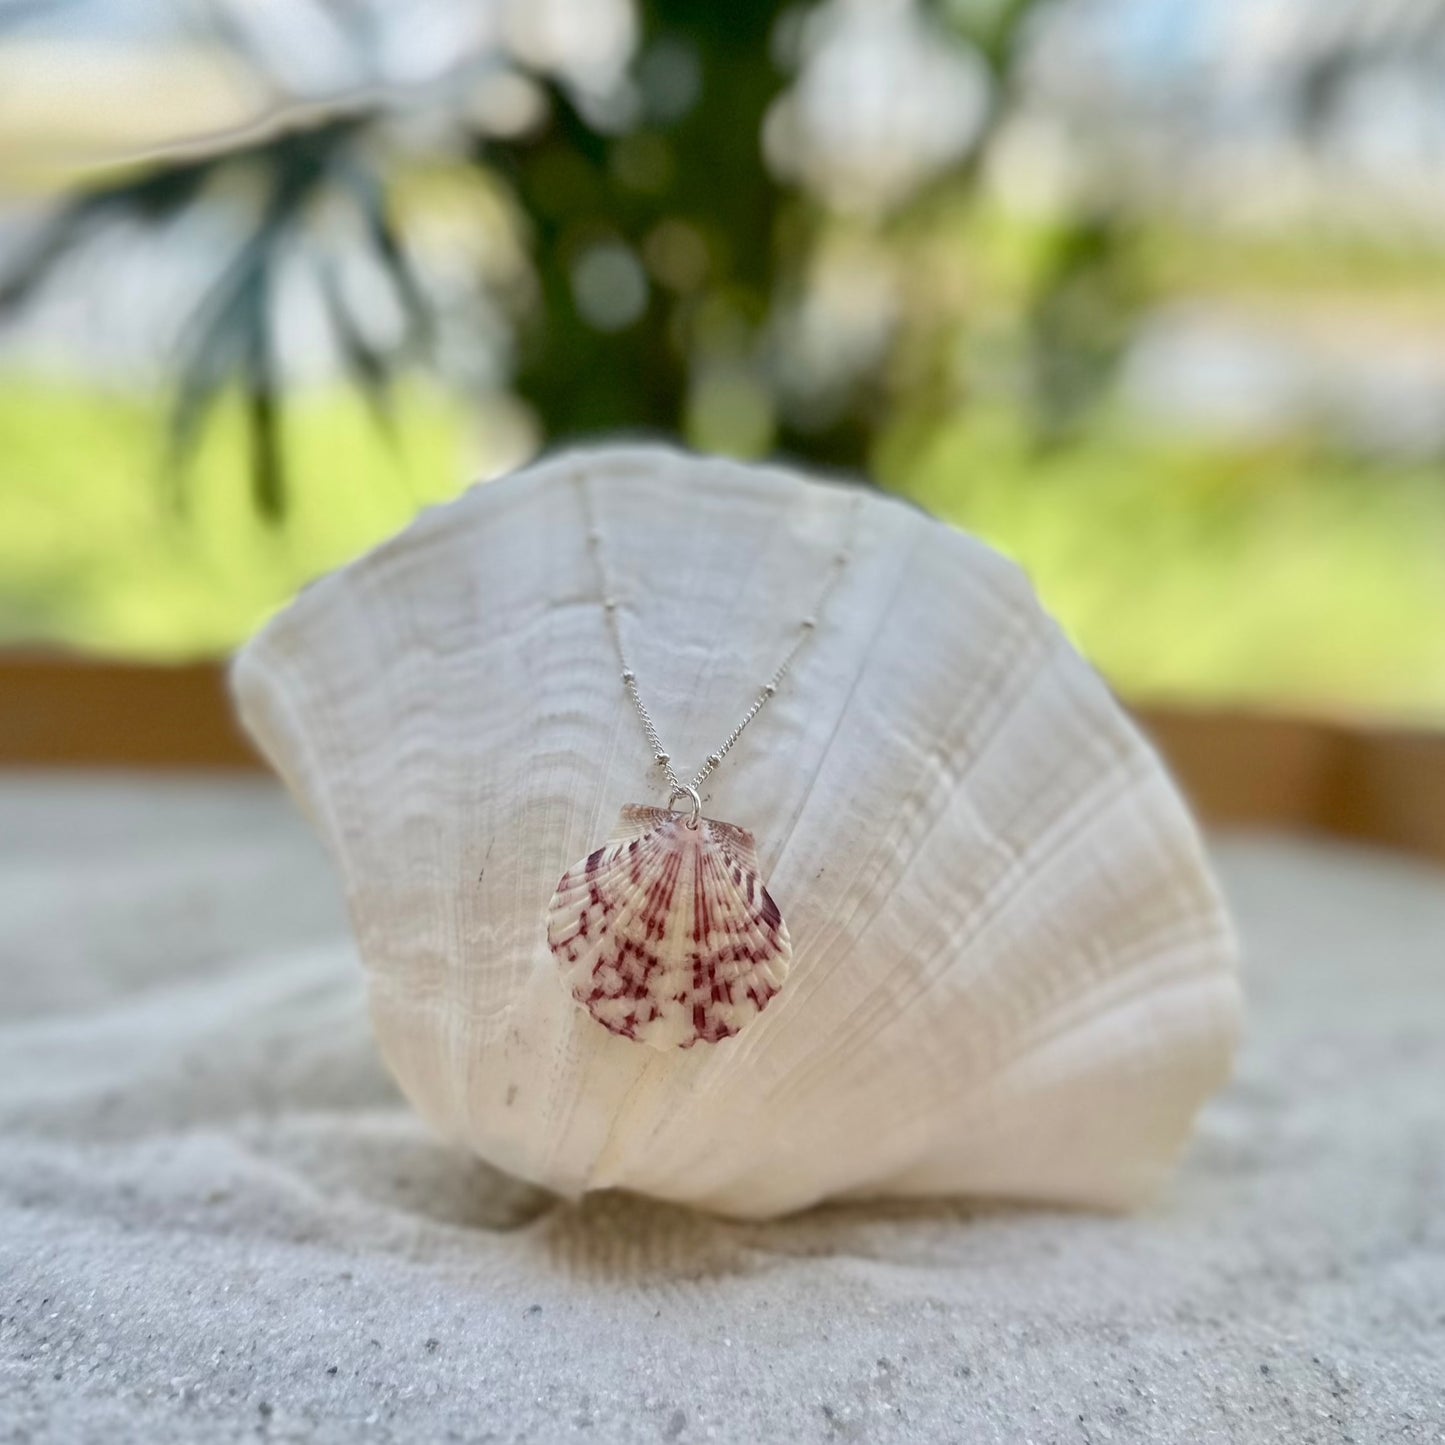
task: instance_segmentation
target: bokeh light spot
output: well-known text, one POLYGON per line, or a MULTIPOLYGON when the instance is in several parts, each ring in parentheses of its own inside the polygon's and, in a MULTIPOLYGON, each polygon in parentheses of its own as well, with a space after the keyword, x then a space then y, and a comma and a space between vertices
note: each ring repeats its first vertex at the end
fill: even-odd
POLYGON ((573 294, 579 312, 589 325, 602 332, 617 332, 633 324, 644 312, 648 297, 648 284, 643 267, 630 249, 617 242, 606 242, 591 246, 582 253, 572 269, 573 294))

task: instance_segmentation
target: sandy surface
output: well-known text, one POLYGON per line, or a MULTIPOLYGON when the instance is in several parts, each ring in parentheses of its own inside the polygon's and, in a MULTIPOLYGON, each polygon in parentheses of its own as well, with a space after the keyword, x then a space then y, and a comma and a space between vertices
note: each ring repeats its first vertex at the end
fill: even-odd
POLYGON ((1148 1214, 1127 1219, 952 1205, 830 1209, 767 1226, 727 1224, 620 1197, 561 1205, 430 1142, 396 1098, 371 1051, 356 968, 328 867, 278 792, 256 785, 0 781, 0 1441, 826 1441, 1436 1442, 1445 1430, 1445 875, 1381 855, 1260 840, 1223 845, 1220 862, 1249 947, 1250 1029, 1236 1084, 1208 1111, 1175 1191, 1148 1214))

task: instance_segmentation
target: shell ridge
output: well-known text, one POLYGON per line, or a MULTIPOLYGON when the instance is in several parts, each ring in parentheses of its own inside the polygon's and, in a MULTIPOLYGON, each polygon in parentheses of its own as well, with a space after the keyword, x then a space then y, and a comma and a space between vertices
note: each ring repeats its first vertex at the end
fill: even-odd
POLYGON ((563 876, 549 911, 549 943, 555 956, 581 936, 585 941, 580 948, 568 951, 566 962, 585 972, 582 977, 569 981, 569 991, 577 1002, 587 1005, 589 993, 599 988, 598 975, 604 966, 617 975, 620 986, 624 981, 616 965, 626 962, 633 920, 646 901, 636 890, 624 894, 612 917, 599 919, 596 935, 590 933, 584 923, 588 908, 595 905, 606 912, 607 900, 604 885, 610 894, 618 866, 625 866, 629 875, 646 862, 655 862, 661 847, 654 828, 632 837, 620 818, 618 834, 573 867, 563 876), (623 940, 621 952, 608 961, 603 954, 615 945, 602 942, 607 937, 623 940), (565 933, 556 923, 559 913, 571 930, 565 933))
MULTIPOLYGON (((1000 877, 1010 877, 1012 884, 994 906, 973 912, 965 936, 953 936, 917 959, 919 983, 902 996, 915 1002, 926 995, 947 970, 935 967, 941 954, 954 954, 960 961, 969 957, 987 937, 987 931, 1007 916, 1025 890, 1021 885, 1037 872, 1041 861, 1057 861, 1059 848, 1078 838, 1078 827, 1062 831, 1056 818, 1051 827, 1053 847, 1041 855, 1037 849, 1028 857, 1033 868, 1025 868, 1017 857, 1000 877)), ((975 1051, 961 1066, 962 1075, 970 1079, 987 1077, 988 1072, 1025 1055, 1026 1047, 1018 1045, 1013 1055, 975 1051)), ((1075 824, 1091 821, 1090 809, 1109 777, 1093 777, 1090 788, 1075 798, 1067 818, 1075 824)), ((816 1061, 802 1073, 785 1075, 778 1086, 801 1095, 816 1087, 816 1075, 822 1065, 816 1061)), ((860 1017, 866 1007, 875 1013, 881 1002, 874 992, 850 1011, 836 1032, 840 1038, 850 1032, 850 1026, 861 1026, 860 1017)), ((1003 988, 996 986, 990 997, 975 993, 972 1002, 980 1013, 986 1013, 1003 998, 1003 988)), ((995 1026, 987 1037, 990 1044, 1008 1030, 995 1026)), ((1031 1022, 1037 1027, 1049 1014, 1035 1014, 1031 1022)), ((985 890, 991 899, 999 892, 997 883, 985 890)), ((980 988, 976 980, 969 987, 980 988)))
MULTIPOLYGON (((578 875, 567 890, 566 917, 578 916, 573 932, 554 943, 549 919, 549 942, 555 957, 560 947, 574 943, 579 934, 587 941, 581 948, 569 953, 567 961, 583 975, 567 983, 573 1000, 593 1011, 593 1004, 616 1002, 635 981, 622 971, 634 946, 632 935, 635 917, 648 901, 634 889, 612 917, 600 925, 594 938, 581 923, 591 902, 606 908, 601 885, 623 864, 631 876, 633 868, 663 852, 655 830, 633 839, 624 837, 605 844, 582 861, 580 876, 576 864, 563 879, 578 875), (605 968, 616 980, 615 990, 607 991, 613 979, 602 973, 605 968), (635 841, 639 846, 633 853, 628 847, 635 841), (615 942, 603 943, 608 936, 615 942)), ((639 951, 644 983, 652 970, 647 960, 639 951)), ((565 891, 559 884, 558 896, 565 891)), ((661 885, 654 879, 653 888, 661 885)))
MULTIPOLYGON (((1076 1029, 1070 1028, 1038 1037, 1005 1059, 980 1072, 948 1076, 948 1087, 937 1089, 932 1103, 910 1115, 907 1129, 917 1137, 912 1145, 895 1155, 885 1176, 891 1193, 939 1193, 941 1187, 917 1191, 897 1190, 892 1186, 936 1162, 947 1152, 939 1147, 957 1127, 961 1111, 970 1121, 970 1140, 980 1150, 991 1140, 1006 1140, 1011 1126, 1001 1118, 990 1118, 990 1111, 1023 1070, 1065 1044, 1076 1029)), ((1218 1009, 1237 1009, 1238 989, 1233 979, 1200 971, 1172 973, 1162 984, 1151 984, 1149 990, 1185 998, 1208 989, 1218 1009)), ((834 1177, 816 1198, 851 1195, 868 1184, 861 1161, 858 1173, 834 1177)), ((1215 1046, 1211 1088, 1218 1087, 1228 1077, 1228 1063, 1215 1046)), ((759 1159, 751 1176, 761 1183, 777 1166, 777 1154, 759 1159)), ((1168 1153, 1166 1164, 1175 1161, 1188 1141, 1181 1132, 1168 1153)), ((1060 1088, 1078 1079, 1079 1073, 1064 1074, 1060 1088)), ((1192 948, 1206 948, 1210 940, 1205 936, 1193 942, 1192 948)), ((1145 994, 1126 996, 1124 1002, 1137 1004, 1145 994)), ((1201 1054, 1213 1046, 1202 1040, 1195 1042, 1201 1054)), ((733 1181, 732 1189, 747 1185, 746 1178, 733 1181)), ((997 1197, 1028 1197, 1027 1191, 997 1197)), ((984 1190, 984 1197, 996 1197, 984 1190)))
MULTIPOLYGON (((567 872, 558 887, 556 897, 565 899, 566 912, 570 915, 574 908, 581 912, 582 906, 619 867, 625 866, 630 873, 633 867, 655 858, 662 851, 654 830, 640 835, 635 839, 622 839, 604 844, 567 872), (632 841, 638 845, 635 851, 629 851, 632 841), (598 860, 596 866, 592 866, 592 859, 598 860)), ((634 894, 607 927, 615 932, 623 922, 629 922, 643 901, 634 894)), ((569 942, 576 936, 575 932, 562 941, 569 942)))
MULTIPOLYGON (((1092 821, 1089 811, 1101 786, 1111 779, 1092 777, 1089 788, 1075 797, 1065 818, 1052 820, 1049 832, 1054 844, 1046 851, 1035 849, 1026 855, 1014 855, 1002 871, 979 889, 992 906, 982 904, 971 912, 963 935, 954 935, 914 960, 918 976, 933 985, 949 969, 936 967, 940 958, 951 953, 960 963, 969 957, 987 934, 987 929, 1008 914, 1024 883, 1037 874, 1042 864, 1057 861, 1057 849, 1077 837, 1077 828, 1061 830, 1060 823, 1092 821)), ((924 990, 914 989, 904 996, 889 990, 875 989, 858 1000, 835 1028, 835 1042, 864 1027, 886 1000, 917 997, 924 990)), ((798 1065, 807 1072, 787 1074, 779 1086, 802 1094, 814 1086, 819 1061, 798 1065)), ((976 1053, 963 1065, 970 1078, 985 1070, 997 1060, 976 1053)), ((985 1012, 983 996, 973 1000, 980 1012, 985 1012)), ((865 936, 869 924, 865 922, 858 936, 865 936)))
POLYGON ((886 601, 878 607, 866 645, 859 650, 857 665, 853 668, 847 691, 834 712, 833 722, 824 745, 818 749, 819 756, 789 820, 782 828, 772 871, 780 871, 833 744, 841 729, 849 707, 867 671, 872 650, 894 611, 899 597, 910 576, 914 559, 923 542, 925 530, 920 524, 922 518, 911 518, 914 533, 904 557, 899 563, 886 601))
POLYGON ((1042 1032, 1029 1036, 1017 1053, 1018 1057, 1046 1050, 1095 1022, 1101 1016, 1137 1002, 1150 993, 1195 984, 1199 978, 1197 955, 1208 950, 1211 945, 1228 944, 1232 940, 1202 916, 1190 920, 1194 927, 1170 933, 1163 930, 1136 941, 1130 949, 1119 951, 1115 956, 1131 964, 1143 953, 1166 960, 1173 966, 1154 970, 1142 978, 1135 969, 1127 968, 1105 976, 1104 998, 1092 1010, 1042 1016, 1035 1023, 1049 1026, 1042 1032))
MULTIPOLYGON (((1019 1053, 990 1076, 986 1088, 974 1090, 971 1100, 961 1091, 939 1097, 939 1110, 956 1107, 966 1099, 976 1143, 981 1147, 991 1141, 1005 1138, 1008 1126, 1000 1116, 995 1103, 1017 1085, 1018 1076, 1042 1069, 1054 1051, 1069 1041, 1067 1032, 1044 1039, 1038 1047, 1019 1053)), ((1212 1005, 1215 1011, 1237 1012, 1238 992, 1233 980, 1220 975, 1195 974, 1174 976, 1161 991, 1161 999, 1185 1003, 1192 1013, 1196 1004, 1212 1005)), ((903 1179, 936 1165, 940 1125, 936 1116, 928 1120, 928 1137, 912 1158, 890 1173, 890 1181, 903 1179)), ((1221 1087, 1230 1074, 1229 1058, 1202 1038, 1196 1040, 1194 1067, 1208 1074, 1210 1089, 1221 1087)), ((1179 1129, 1155 1165, 1156 1188, 1165 1170, 1176 1162, 1188 1142, 1187 1135, 1179 1129)), ((1064 1069, 1053 1084, 1054 1089, 1076 1088, 1081 1071, 1064 1069)), ((1178 1058, 1177 1049, 1162 1055, 1156 1048, 1149 1072, 1156 1072, 1178 1058)), ((1110 1201, 1114 1207, 1130 1201, 1121 1198, 1110 1201)), ((1138 1192, 1145 1198, 1154 1191, 1151 1187, 1138 1192)))
MULTIPOLYGON (((932 813, 907 854, 902 854, 893 835, 882 835, 869 858, 880 855, 898 861, 897 869, 887 879, 889 888, 896 888, 905 880, 931 841, 935 830, 948 817, 948 804, 958 787, 990 753, 994 741, 1005 732, 1014 715, 1029 697, 1042 668, 1034 668, 1024 675, 1024 684, 1011 695, 995 725, 979 747, 972 750, 963 769, 950 775, 949 786, 943 788, 929 776, 926 758, 920 765, 913 786, 900 791, 900 799, 937 796, 942 800, 932 813)), ((864 902, 860 899, 849 914, 835 924, 835 932, 845 930, 855 935, 866 933, 881 911, 881 905, 868 914, 857 928, 852 927, 864 902)), ((968 700, 961 700, 942 732, 944 738, 950 736, 960 720, 968 714, 968 700)), ((1033 642, 1057 644, 1060 639, 1044 628, 1032 634, 1033 642)), ((1032 659, 1038 651, 1045 658, 1048 652, 1029 646, 1021 656, 1032 659)), ((1008 867, 1017 867, 1020 860, 1016 855, 1008 867)))
MULTIPOLYGON (((319 737, 302 723, 306 714, 297 697, 297 680, 291 663, 295 653, 285 640, 295 631, 290 617, 283 613, 245 646, 230 666, 228 684, 245 726, 295 797, 302 801, 309 820, 321 836, 341 877, 349 915, 359 937, 364 930, 355 902, 360 889, 351 855, 338 845, 346 830, 346 813, 333 787, 326 784, 327 773, 317 765, 319 737), (284 719, 286 742, 297 754, 289 758, 273 745, 274 729, 258 725, 264 710, 284 719), (257 673, 265 674, 271 686, 262 689, 257 673)), ((371 971, 365 952, 361 951, 364 969, 371 971)))
MULTIPOLYGON (((1044 626, 1024 634, 1034 645, 1026 647, 1010 671, 1023 677, 1023 683, 1011 696, 982 746, 969 753, 966 766, 952 777, 952 786, 941 790, 929 774, 928 766, 931 756, 921 758, 912 786, 900 791, 899 800, 937 796, 940 800, 907 854, 902 856, 894 834, 880 834, 873 848, 858 868, 857 874, 869 872, 874 859, 897 860, 896 867, 889 869, 886 876, 878 869, 868 893, 884 895, 860 918, 860 911, 869 906, 867 894, 857 899, 848 913, 835 916, 829 936, 864 937, 886 908, 888 897, 905 881, 918 859, 923 856, 934 833, 950 813, 949 805, 959 785, 988 753, 995 738, 1001 735, 1018 709, 1025 703, 1044 668, 1036 665, 1023 672, 1027 660, 1047 657, 1062 637, 1044 626)), ((976 693, 969 691, 958 700, 940 737, 947 740, 967 717, 976 693)), ((844 1018, 845 1025, 858 1017, 870 1000, 862 999, 844 1018)), ((796 1075, 785 1075, 783 1085, 796 1088, 796 1075)), ((811 992, 804 983, 799 989, 800 1001, 811 992)), ((806 1061, 799 1061, 798 1069, 810 1068, 806 1061)), ((813 947, 822 948, 821 941, 813 940, 813 947)), ((808 970, 800 976, 806 981, 808 970)))
POLYGON ((707 866, 716 878, 719 894, 732 894, 738 927, 723 929, 724 935, 734 940, 730 946, 719 944, 714 947, 714 956, 721 961, 724 954, 731 953, 733 958, 715 964, 729 982, 734 981, 744 973, 738 955, 745 940, 759 956, 754 962, 770 984, 774 982, 769 957, 781 938, 791 944, 780 912, 757 874, 750 870, 738 869, 735 877, 734 865, 725 864, 718 856, 708 855, 707 866))

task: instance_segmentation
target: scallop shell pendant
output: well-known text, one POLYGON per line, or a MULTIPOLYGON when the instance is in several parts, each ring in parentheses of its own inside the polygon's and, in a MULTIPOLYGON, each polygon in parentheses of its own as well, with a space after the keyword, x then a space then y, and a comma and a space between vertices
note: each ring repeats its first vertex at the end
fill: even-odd
POLYGON ((787 927, 761 879, 753 834, 733 824, 650 806, 624 806, 611 839, 563 875, 547 910, 548 943, 573 999, 608 1031, 659 1050, 717 1042, 733 1035, 766 1007, 787 976, 792 950, 787 927))

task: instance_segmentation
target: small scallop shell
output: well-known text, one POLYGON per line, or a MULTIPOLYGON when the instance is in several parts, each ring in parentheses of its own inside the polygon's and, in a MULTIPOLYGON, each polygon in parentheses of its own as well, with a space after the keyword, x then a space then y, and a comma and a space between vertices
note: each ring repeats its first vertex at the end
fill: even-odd
POLYGON ((744 828, 703 818, 694 829, 682 813, 636 805, 624 807, 611 839, 564 874, 548 907, 548 943, 575 1001, 608 1031, 662 1050, 729 1038, 763 1010, 781 987, 791 959, 791 943, 779 910, 760 880, 754 838, 744 828))

